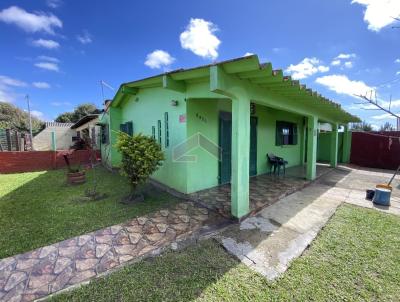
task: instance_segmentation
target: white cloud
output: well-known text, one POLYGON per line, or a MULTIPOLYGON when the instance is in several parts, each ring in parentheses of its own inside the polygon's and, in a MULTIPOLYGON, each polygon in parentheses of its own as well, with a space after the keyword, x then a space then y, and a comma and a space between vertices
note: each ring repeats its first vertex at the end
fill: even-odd
POLYGON ((51 85, 49 83, 45 82, 33 82, 32 85, 33 86, 36 88, 42 89, 46 89, 51 88, 51 85))
POLYGON ((348 68, 352 68, 353 66, 353 62, 349 61, 348 61, 344 63, 344 67, 348 68))
POLYGON ((60 44, 57 42, 53 40, 38 39, 33 41, 32 44, 37 47, 41 47, 49 49, 54 49, 59 48, 60 44))
POLYGON ((372 118, 377 120, 390 119, 395 119, 397 118, 390 114, 386 113, 384 114, 372 116, 372 118))
POLYGON ((12 78, 7 76, 0 75, 0 86, 6 87, 4 86, 22 87, 26 87, 27 85, 26 83, 17 79, 12 78))
POLYGON ((60 62, 60 60, 54 57, 46 56, 38 56, 37 59, 42 61, 46 61, 56 63, 60 62))
POLYGON ((92 42, 92 37, 90 33, 86 30, 85 29, 81 35, 77 35, 77 37, 76 37, 79 42, 83 44, 88 44, 92 42))
POLYGON ((356 58, 356 54, 352 53, 350 54, 342 53, 338 55, 335 59, 345 59, 356 58))
POLYGON ((191 51, 195 54, 201 57, 205 58, 216 59, 218 56, 218 48, 221 42, 218 38, 214 33, 218 30, 217 26, 212 23, 212 22, 197 18, 195 19, 192 18, 186 28, 185 31, 180 34, 180 41, 182 49, 187 49, 191 51))
POLYGON ((12 102, 15 100, 16 96, 12 88, 19 87, 24 87, 29 86, 24 82, 7 76, 1 75, 0 76, 0 102, 12 102))
POLYGON ((329 75, 327 76, 320 77, 316 79, 316 83, 320 84, 326 87, 330 90, 334 91, 339 94, 345 94, 351 96, 356 97, 355 94, 359 94, 364 95, 374 89, 374 87, 370 87, 362 81, 358 81, 350 80, 347 76, 343 75, 329 75))
POLYGON ((35 110, 31 110, 31 115, 39 119, 43 119, 44 118, 44 114, 40 111, 35 110))
POLYGON ((38 62, 40 63, 35 63, 34 65, 39 68, 57 72, 59 71, 59 67, 58 64, 50 62, 38 62))
MULTIPOLYGON (((400 99, 398 100, 392 100, 392 102, 387 101, 380 99, 378 99, 378 101, 379 105, 387 109, 389 109, 389 105, 391 110, 395 108, 400 108, 400 99)), ((374 105, 366 102, 365 104, 358 104, 350 106, 349 109, 368 109, 366 110, 372 109, 376 109, 378 108, 374 105)))
POLYGON ((248 52, 246 52, 243 57, 250 56, 254 55, 254 53, 248 52))
POLYGON ((321 61, 314 57, 312 58, 304 58, 299 64, 295 65, 292 64, 284 71, 291 74, 293 79, 298 80, 307 78, 319 72, 323 73, 329 71, 329 67, 327 66, 322 65, 321 61))
POLYGON ((147 55, 146 60, 144 64, 149 67, 153 69, 157 69, 171 65, 175 60, 168 52, 161 50, 155 50, 147 55))
POLYGON ((364 12, 364 20, 368 25, 368 29, 372 31, 379 32, 383 28, 391 24, 396 21, 393 17, 400 17, 400 0, 353 0, 352 4, 356 3, 365 6, 366 8, 364 12))
POLYGON ((341 53, 333 59, 331 63, 332 66, 337 66, 342 68, 340 69, 347 68, 352 68, 353 66, 353 61, 350 59, 354 59, 358 56, 356 54, 352 53, 341 53), (346 62, 342 62, 345 60, 346 60, 346 62))
POLYGON ((44 32, 50 34, 54 34, 54 28, 62 28, 62 23, 59 18, 52 14, 46 14, 42 12, 30 13, 16 6, 12 6, 4 10, 0 11, 0 20, 8 24, 13 24, 28 32, 34 33, 35 32, 44 32))
POLYGON ((57 107, 64 106, 71 106, 73 105, 69 102, 51 102, 50 104, 53 106, 57 107))
POLYGON ((47 0, 46 2, 47 6, 50 6, 48 7, 55 9, 53 8, 57 8, 63 4, 62 0, 47 0))
POLYGON ((396 75, 400 75, 400 71, 398 71, 397 70, 396 75))
POLYGON ((396 63, 400 63, 400 58, 399 58, 394 61, 396 63))

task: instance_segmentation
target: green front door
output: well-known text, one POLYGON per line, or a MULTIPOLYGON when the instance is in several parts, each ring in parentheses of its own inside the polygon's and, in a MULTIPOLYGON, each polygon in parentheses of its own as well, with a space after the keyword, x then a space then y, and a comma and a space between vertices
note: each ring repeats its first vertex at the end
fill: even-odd
MULTIPOLYGON (((231 159, 232 137, 232 118, 230 112, 220 112, 219 125, 219 146, 221 149, 221 160, 219 163, 219 183, 221 184, 230 183, 231 179, 231 159)), ((249 170, 250 176, 257 175, 257 117, 251 117, 250 122, 251 127, 250 130, 250 161, 249 170)))
POLYGON ((231 112, 220 112, 219 127, 219 146, 221 150, 221 159, 219 163, 219 183, 222 184, 229 183, 231 180, 231 150, 232 138, 231 134, 232 130, 231 112))

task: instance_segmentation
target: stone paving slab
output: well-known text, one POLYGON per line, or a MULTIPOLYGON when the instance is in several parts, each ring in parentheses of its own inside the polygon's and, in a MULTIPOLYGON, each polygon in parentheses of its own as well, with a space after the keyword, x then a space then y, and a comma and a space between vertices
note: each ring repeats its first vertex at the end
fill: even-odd
POLYGON ((83 282, 116 268, 136 259, 141 259, 149 255, 157 254, 164 248, 177 245, 181 241, 185 240, 197 232, 207 230, 209 226, 218 224, 223 221, 221 216, 191 202, 183 202, 172 208, 161 210, 149 215, 133 219, 126 223, 112 226, 97 231, 73 238, 29 252, 0 260, 0 301, 31 301, 83 282))

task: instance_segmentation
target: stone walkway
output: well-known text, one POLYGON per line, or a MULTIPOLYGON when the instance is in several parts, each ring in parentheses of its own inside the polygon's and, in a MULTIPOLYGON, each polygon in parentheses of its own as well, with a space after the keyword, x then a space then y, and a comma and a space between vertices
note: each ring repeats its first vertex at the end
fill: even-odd
POLYGON ((254 270, 260 273, 271 281, 286 271, 292 260, 301 255, 334 213, 337 207, 344 202, 393 214, 400 215, 400 178, 395 181, 390 207, 377 207, 370 201, 365 200, 365 189, 374 188, 377 183, 386 183, 390 177, 390 173, 351 169, 336 169, 330 173, 323 176, 315 182, 302 190, 284 198, 264 209, 255 216, 247 218, 239 224, 231 225, 216 237, 226 250, 235 256, 242 262, 254 270))
POLYGON ((192 202, 184 202, 171 209, 160 210, 150 215, 134 219, 126 223, 113 226, 51 245, 29 252, 0 260, 0 301, 31 301, 88 280, 132 261, 160 253, 163 249, 168 247, 175 248, 180 244, 202 232, 207 232, 211 226, 226 222, 221 216, 205 208, 197 206, 192 202))

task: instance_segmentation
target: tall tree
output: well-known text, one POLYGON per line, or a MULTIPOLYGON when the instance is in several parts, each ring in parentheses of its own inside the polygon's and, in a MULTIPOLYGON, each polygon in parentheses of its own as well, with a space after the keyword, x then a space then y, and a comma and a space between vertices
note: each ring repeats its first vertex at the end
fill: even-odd
POLYGON ((390 123, 389 122, 385 122, 385 124, 381 125, 380 130, 381 131, 395 131, 395 130, 394 126, 390 123))
POLYGON ((100 113, 100 110, 93 104, 87 103, 79 105, 73 112, 65 112, 59 115, 55 120, 57 122, 64 122, 75 123, 81 119, 83 117, 89 114, 96 114, 100 113))
POLYGON ((361 131, 371 131, 373 130, 372 125, 366 122, 367 121, 363 121, 360 123, 353 123, 351 128, 352 130, 361 131))
MULTIPOLYGON (((29 114, 12 104, 4 102, 0 102, 0 129, 8 129, 17 130, 23 132, 29 132, 29 114)), ((44 122, 37 118, 32 116, 32 131, 34 134, 42 130, 44 126, 44 122)))

